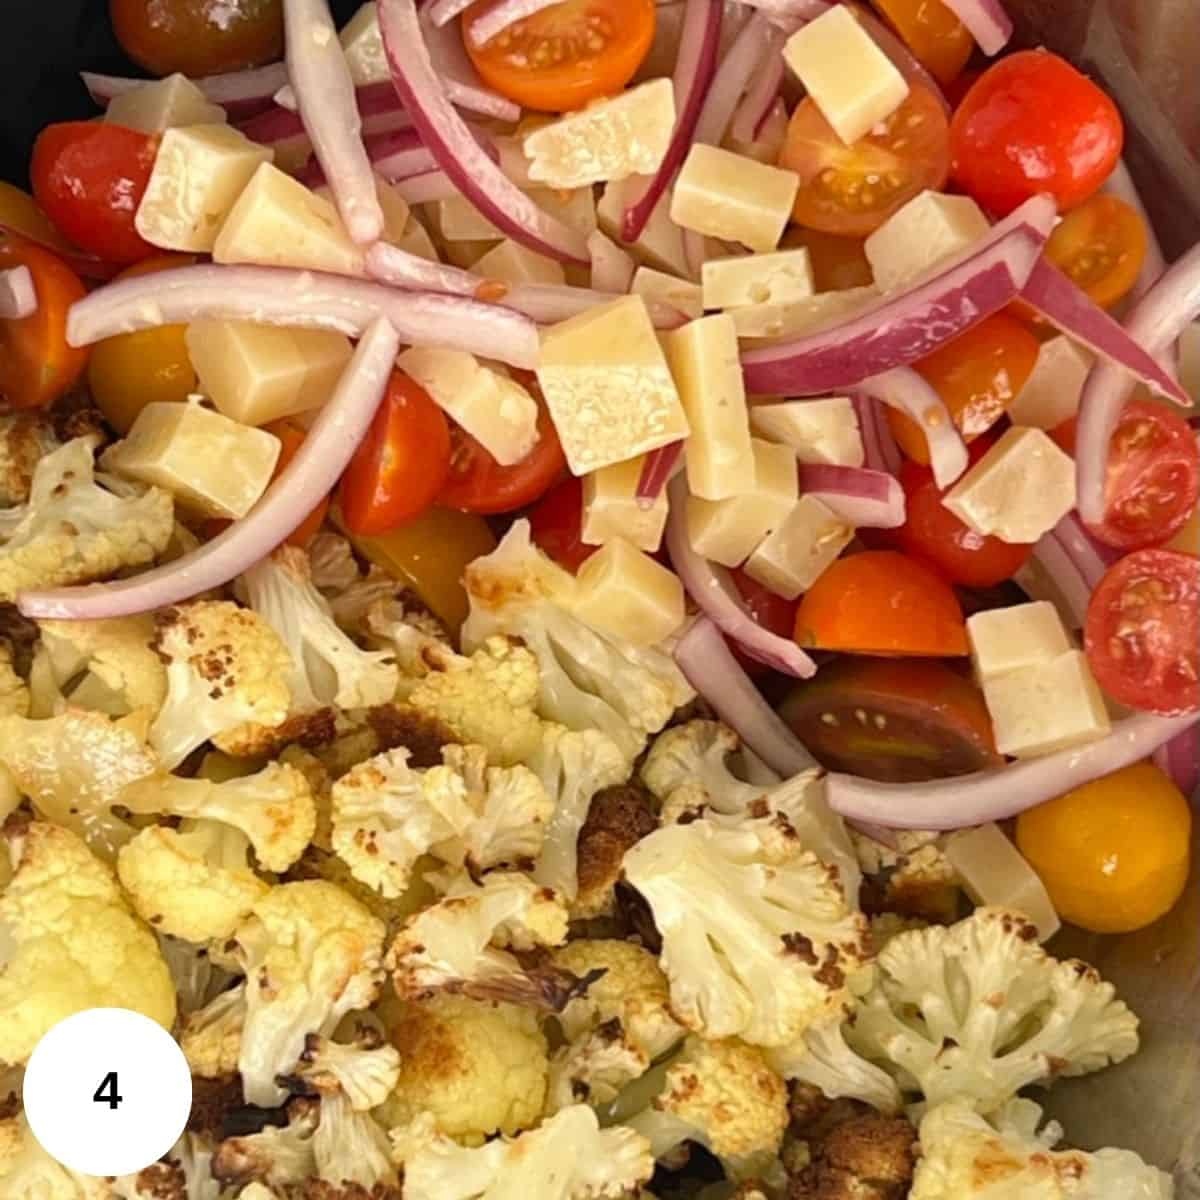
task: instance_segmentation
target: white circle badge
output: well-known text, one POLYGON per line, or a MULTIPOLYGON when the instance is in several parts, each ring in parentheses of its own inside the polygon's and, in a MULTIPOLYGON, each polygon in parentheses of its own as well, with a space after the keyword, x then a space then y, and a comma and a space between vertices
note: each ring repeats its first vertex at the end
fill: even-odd
POLYGON ((184 1131, 191 1107, 192 1091, 190 1068, 179 1046, 166 1030, 142 1014, 119 1008, 98 1008, 82 1011, 58 1023, 39 1041, 28 1062, 23 1084, 24 1111, 31 1130, 46 1152, 70 1169, 89 1175, 114 1176, 137 1172, 166 1155, 184 1131))

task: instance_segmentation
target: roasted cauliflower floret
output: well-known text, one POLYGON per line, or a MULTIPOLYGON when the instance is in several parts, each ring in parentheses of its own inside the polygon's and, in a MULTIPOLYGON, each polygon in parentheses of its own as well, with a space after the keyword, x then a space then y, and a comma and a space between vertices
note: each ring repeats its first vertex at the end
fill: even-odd
POLYGON ((287 1109, 288 1122, 283 1126, 267 1124, 257 1133, 227 1138, 220 1143, 212 1159, 212 1173, 219 1183, 235 1188, 255 1181, 286 1195, 293 1186, 299 1186, 314 1175, 316 1167, 313 1140, 319 1119, 319 1102, 304 1098, 291 1101, 287 1109))
POLYGON ((40 409, 19 409, 0 414, 0 507, 6 508, 25 503, 28 499, 37 464, 59 446, 59 440, 45 411, 40 409))
POLYGON ((811 1027, 800 1037, 787 1045, 771 1048, 767 1053, 768 1062, 785 1078, 816 1087, 829 1099, 849 1098, 863 1102, 886 1114, 896 1114, 902 1107, 901 1091, 892 1077, 880 1067, 857 1054, 846 1042, 840 1017, 811 1027))
POLYGON ((615 1018, 558 1049, 551 1060, 545 1111, 552 1113, 580 1102, 599 1108, 614 1101, 624 1088, 644 1074, 650 1066, 650 1060, 642 1048, 634 1041, 615 1018))
POLYGON ((904 1200, 908 1195, 915 1164, 916 1130, 903 1116, 888 1117, 868 1112, 850 1112, 837 1119, 831 1111, 828 1119, 819 1120, 814 1127, 799 1131, 807 1141, 808 1162, 791 1175, 787 1200, 904 1200))
POLYGON ((178 1040, 194 1075, 208 1079, 216 1079, 237 1072, 247 1009, 245 981, 218 995, 201 1008, 184 1015, 178 1040))
POLYGON ((395 1046, 385 1042, 375 1031, 366 1031, 349 1045, 315 1034, 308 1035, 294 1078, 301 1087, 323 1097, 341 1093, 354 1111, 364 1112, 376 1108, 387 1100, 399 1078, 401 1059, 395 1046))
POLYGON ((30 710, 30 694, 28 686, 14 668, 12 649, 7 643, 0 642, 0 716, 9 715, 28 717, 30 710))
POLYGON ((945 837, 934 831, 893 830, 895 846, 886 845, 858 832, 851 832, 852 841, 863 872, 870 877, 874 906, 889 912, 951 923, 958 915, 961 896, 961 879, 944 851, 945 837))
POLYGON ((640 780, 663 806, 665 819, 673 819, 676 813, 705 809, 727 814, 744 813, 767 789, 739 780, 730 769, 728 759, 740 749, 740 740, 733 730, 719 722, 697 719, 667 729, 655 739, 640 768, 640 780))
POLYGON ((603 789, 593 796, 586 820, 579 832, 576 843, 577 893, 571 905, 572 918, 584 919, 611 916, 616 909, 616 886, 622 876, 622 865, 626 853, 643 838, 653 832, 659 825, 649 793, 634 782, 603 789))
POLYGON ((110 1200, 112 1193, 108 1181, 80 1174, 65 1167, 47 1153, 34 1136, 23 1112, 0 1121, 0 1194, 13 1200, 110 1200))
POLYGON ((364 1196, 376 1200, 401 1200, 396 1167, 392 1159, 391 1146, 386 1133, 370 1113, 356 1110, 345 1095, 335 1093, 321 1098, 317 1128, 312 1139, 316 1180, 306 1183, 306 1190, 324 1200, 357 1200, 364 1196))

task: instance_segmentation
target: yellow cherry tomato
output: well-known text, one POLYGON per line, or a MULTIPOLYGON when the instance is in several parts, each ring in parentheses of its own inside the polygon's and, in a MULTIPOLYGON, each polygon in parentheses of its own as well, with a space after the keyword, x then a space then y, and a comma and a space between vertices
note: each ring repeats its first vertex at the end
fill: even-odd
POLYGON ((1020 815, 1017 826, 1017 845, 1041 878, 1062 918, 1097 933, 1125 933, 1150 925, 1171 910, 1183 893, 1189 873, 1192 817, 1187 798, 1158 767, 1143 762, 1094 781, 1020 815))
MULTIPOLYGON (((119 433, 126 434, 140 411, 151 402, 182 402, 197 389, 197 378, 187 351, 184 325, 166 325, 105 339, 93 348, 88 375, 92 396, 107 420, 119 433)), ((193 256, 165 254, 139 262, 122 273, 118 279, 189 265, 195 261, 193 256)))
POLYGON ((7 182, 0 181, 0 224, 25 235, 39 244, 65 252, 70 252, 72 248, 55 227, 30 194, 7 182))

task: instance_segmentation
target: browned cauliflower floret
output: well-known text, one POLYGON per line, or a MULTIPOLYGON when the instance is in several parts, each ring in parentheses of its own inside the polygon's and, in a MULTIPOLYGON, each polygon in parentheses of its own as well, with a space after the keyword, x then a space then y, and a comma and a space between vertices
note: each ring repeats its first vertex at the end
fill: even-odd
POLYGON ((847 1102, 830 1106, 814 1121, 798 1131, 808 1142, 809 1162, 791 1176, 788 1200, 901 1200, 908 1195, 915 1164, 916 1130, 905 1117, 886 1117, 847 1102))
POLYGON ((26 503, 28 499, 35 468, 41 459, 58 447, 59 443, 52 425, 43 410, 17 410, 0 415, 0 508, 26 503))
POLYGON ((659 826, 647 791, 633 783, 603 789, 595 795, 577 841, 577 894, 571 908, 573 918, 585 919, 611 915, 615 906, 615 887, 621 877, 624 855, 659 826))

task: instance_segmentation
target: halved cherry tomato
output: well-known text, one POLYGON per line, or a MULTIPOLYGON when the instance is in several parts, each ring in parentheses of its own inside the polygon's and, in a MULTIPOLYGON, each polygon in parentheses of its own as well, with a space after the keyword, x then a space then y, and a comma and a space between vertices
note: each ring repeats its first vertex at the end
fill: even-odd
POLYGON ((451 442, 447 419, 428 393, 408 376, 394 370, 384 398, 367 434, 339 483, 338 500, 346 526, 355 535, 376 535, 386 533, 419 515, 432 504, 446 481, 449 471, 451 442))
MULTIPOLYGON (((799 603, 798 599, 789 600, 774 593, 739 569, 732 569, 729 574, 745 608, 758 625, 781 637, 787 638, 792 636, 796 625, 796 616, 799 603)), ((769 673, 770 668, 745 654, 736 643, 729 641, 730 648, 743 668, 751 677, 758 677, 769 673)))
POLYGON ((980 69, 968 69, 963 71, 950 83, 943 87, 943 94, 952 109, 956 109, 983 73, 980 69))
POLYGON ((1168 549, 1141 549, 1114 563, 1102 578, 1090 599, 1085 626, 1085 650, 1095 677, 1108 696, 1129 707, 1166 715, 1176 715, 1200 709, 1200 558, 1168 549))
POLYGON ((864 249, 865 239, 832 234, 797 226, 788 229, 781 240, 781 248, 803 247, 808 250, 815 290, 819 292, 834 291, 866 286, 873 284, 873 272, 864 249))
POLYGON ((45 248, 70 253, 73 248, 62 236, 31 195, 11 184, 0 180, 0 227, 23 236, 45 248))
POLYGON ((75 244, 112 263, 132 263, 159 252, 138 234, 134 219, 153 169, 159 138, 113 124, 101 122, 67 122, 47 126, 35 142, 30 170, 35 198, 56 226, 75 244))
POLYGON ((964 619, 960 604, 950 585, 924 564, 899 553, 885 550, 857 553, 834 562, 803 597, 797 613, 795 631, 796 642, 805 647, 881 656, 960 656, 968 653, 964 619))
POLYGON ((0 271, 25 265, 32 275, 37 298, 37 310, 25 319, 0 321, 0 400, 10 407, 27 408, 48 405, 71 388, 81 375, 88 358, 87 348, 71 348, 65 339, 68 308, 87 293, 76 274, 51 252, 21 238, 0 232, 0 271))
POLYGON ((1144 261, 1147 247, 1147 232, 1145 224, 1135 209, 1119 198, 1105 193, 1098 193, 1068 213, 1052 233, 1046 245, 1045 254, 1049 261, 1065 273, 1099 305, 1106 308, 1114 305, 1130 291, 1136 281, 1144 261))
POLYGON ((980 77, 955 111, 950 128, 953 179, 985 208, 1004 216, 1038 192, 1051 192, 1061 212, 1074 207, 1096 192, 1115 166, 1124 142, 1121 116, 1110 97, 1062 58, 1043 49, 1015 53, 999 60, 980 77))
POLYGON ((793 208, 793 219, 800 225, 834 234, 863 236, 874 231, 907 202, 925 189, 939 190, 945 182, 949 171, 949 134, 946 113, 928 88, 914 83, 902 105, 877 128, 849 146, 842 142, 811 99, 804 99, 793 112, 778 165, 799 174, 800 185, 793 208))
POLYGON ((1155 401, 1133 400, 1126 404, 1110 442, 1105 483, 1106 509, 1103 522, 1090 528, 1093 535, 1105 543, 1124 550, 1164 543, 1186 524, 1200 497, 1200 453, 1194 432, 1180 415, 1155 401))
POLYGON ((873 4, 895 28, 914 55, 942 85, 948 84, 960 74, 974 50, 975 41, 958 18, 941 0, 872 0, 873 4))
POLYGON ((995 748, 991 722, 981 691, 967 678, 940 662, 914 660, 843 659, 825 665, 813 680, 796 685, 780 707, 780 714, 824 767, 882 781, 909 782, 960 775, 999 765, 1004 761, 995 748))
POLYGON ((463 16, 464 45, 483 82, 526 108, 560 113, 583 107, 591 99, 617 94, 628 83, 647 55, 655 38, 656 14, 655 0, 564 0, 518 22, 479 47, 468 33, 474 21, 497 7, 503 0, 477 0, 463 16))
MULTIPOLYGON (((266 431, 280 438, 281 450, 272 478, 278 478, 292 461, 307 437, 307 431, 295 421, 287 418, 265 425, 266 431)), ((320 529, 330 507, 329 496, 323 498, 286 540, 287 544, 303 548, 307 546, 320 529)))
POLYGON ((546 493, 528 514, 533 542, 562 567, 574 573, 599 547, 584 543, 581 538, 583 514, 582 481, 575 477, 568 477, 546 493))
POLYGON ((1077 416, 1073 416, 1048 431, 1049 435, 1061 449, 1071 457, 1075 457, 1075 448, 1078 420, 1077 416))
MULTIPOLYGON (((985 319, 913 365, 915 369, 942 397, 958 429, 968 442, 992 428, 1023 387, 1038 357, 1038 340, 1020 323, 1000 313, 985 319)), ((924 434, 907 415, 890 408, 886 411, 889 424, 902 450, 910 459, 926 465, 930 459, 924 434)))

